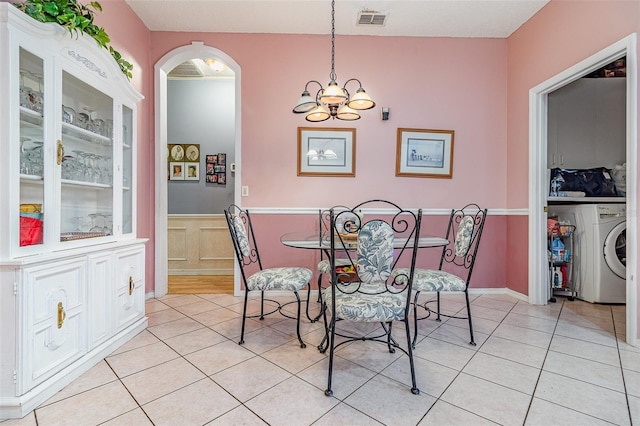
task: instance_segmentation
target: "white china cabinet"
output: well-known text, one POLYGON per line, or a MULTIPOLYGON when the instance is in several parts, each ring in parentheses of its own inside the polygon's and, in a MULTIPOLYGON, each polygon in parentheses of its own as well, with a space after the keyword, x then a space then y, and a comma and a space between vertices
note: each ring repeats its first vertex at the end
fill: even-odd
POLYGON ((136 237, 136 104, 143 98, 131 86, 108 51, 100 47, 91 36, 70 33, 56 24, 40 24, 7 2, 0 2, 0 269, 0 418, 22 417, 147 326, 145 315, 144 240, 136 237))

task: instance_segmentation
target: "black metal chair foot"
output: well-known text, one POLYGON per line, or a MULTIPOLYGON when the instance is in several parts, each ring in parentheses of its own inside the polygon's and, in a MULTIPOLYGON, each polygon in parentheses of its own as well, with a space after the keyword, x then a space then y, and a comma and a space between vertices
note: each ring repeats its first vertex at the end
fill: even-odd
POLYGON ((476 342, 475 341, 471 341, 470 344, 470 345, 475 346, 476 346, 476 342))
POLYGON ((325 395, 329 397, 333 396, 333 391, 329 389, 328 389, 326 390, 325 391, 325 395))
POLYGON ((420 390, 417 388, 412 388, 411 391, 414 395, 418 395, 420 394, 420 390))
POLYGON ((300 347, 302 348, 306 348, 306 344, 303 342, 301 342, 300 347))
POLYGON ((239 345, 243 345, 245 343, 244 340, 240 340, 238 343, 239 345))

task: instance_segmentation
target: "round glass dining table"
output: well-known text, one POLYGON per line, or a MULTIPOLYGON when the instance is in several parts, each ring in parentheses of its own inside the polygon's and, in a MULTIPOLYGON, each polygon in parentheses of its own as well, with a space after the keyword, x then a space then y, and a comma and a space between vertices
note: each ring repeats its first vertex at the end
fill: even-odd
MULTIPOLYGON (((330 242, 326 237, 322 238, 317 232, 293 232, 281 235, 281 243, 286 246, 296 248, 318 250, 330 250, 330 242)), ((418 243, 419 248, 441 247, 446 246, 449 242, 447 239, 439 237, 425 235, 420 237, 418 243)), ((355 239, 340 239, 336 238, 336 244, 344 244, 344 249, 352 250, 357 247, 357 243, 355 239)), ((396 238, 394 241, 394 248, 401 248, 406 244, 407 240, 403 238, 396 238)), ((411 241, 407 247, 413 247, 411 241)))

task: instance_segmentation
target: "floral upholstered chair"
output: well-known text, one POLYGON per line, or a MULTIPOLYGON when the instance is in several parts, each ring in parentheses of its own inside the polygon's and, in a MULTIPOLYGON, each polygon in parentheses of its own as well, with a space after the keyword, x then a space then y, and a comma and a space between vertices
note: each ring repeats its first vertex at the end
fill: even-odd
MULTIPOLYGON (((428 318, 433 311, 428 305, 432 300, 422 302, 418 300, 421 292, 436 292, 436 320, 441 322, 441 316, 460 319, 467 319, 470 333, 470 344, 475 346, 469 297, 468 290, 488 209, 482 209, 476 204, 470 204, 460 209, 455 209, 451 211, 446 234, 449 244, 443 248, 438 269, 427 269, 415 268, 413 286, 415 292, 413 304, 414 310, 414 335, 413 344, 415 348, 418 332, 418 320, 428 318), (466 304, 466 316, 445 315, 441 312, 440 292, 464 292, 466 304), (419 314, 418 308, 422 308, 424 314, 419 314)), ((393 274, 407 275, 407 269, 400 268, 393 271, 393 274)))
POLYGON ((329 259, 331 276, 330 285, 324 292, 324 317, 328 339, 327 343, 329 351, 328 385, 325 394, 331 397, 334 350, 345 343, 356 341, 371 341, 384 344, 391 354, 398 348, 409 357, 411 377, 411 391, 415 394, 420 393, 416 383, 408 315, 410 311, 411 285, 420 228, 421 210, 417 213, 403 209, 388 201, 375 200, 362 203, 347 211, 330 211, 330 222, 336 236, 331 238, 329 259), (365 205, 389 211, 380 216, 388 219, 377 218, 364 222, 361 215, 355 214, 365 205), (342 273, 337 270, 336 260, 338 255, 344 252, 356 267, 354 272, 342 273), (392 326, 395 321, 403 322, 406 334, 406 349, 392 337, 392 326), (358 332, 359 328, 350 326, 352 322, 367 323, 380 323, 381 327, 374 333, 363 334, 358 332), (396 275, 395 280, 390 274, 399 263, 407 266, 406 275, 396 275), (347 223, 340 220, 347 216, 351 218, 347 223), (342 222, 342 227, 335 225, 342 222))
POLYGON ((297 319, 296 332, 301 348, 307 347, 300 336, 300 321, 301 303, 299 295, 299 291, 309 284, 312 274, 311 270, 301 267, 285 267, 263 268, 258 249, 249 212, 233 204, 225 211, 225 215, 245 288, 245 292, 241 334, 239 344, 243 344, 246 318, 257 318, 261 320, 267 315, 277 312, 288 318, 297 319), (265 298, 265 293, 269 291, 289 291, 295 295, 296 301, 282 304, 275 300, 265 298), (260 313, 255 315, 247 315, 248 293, 260 291, 260 313), (290 303, 297 303, 297 314, 294 318, 281 309, 290 303), (266 306, 269 312, 264 312, 266 306))

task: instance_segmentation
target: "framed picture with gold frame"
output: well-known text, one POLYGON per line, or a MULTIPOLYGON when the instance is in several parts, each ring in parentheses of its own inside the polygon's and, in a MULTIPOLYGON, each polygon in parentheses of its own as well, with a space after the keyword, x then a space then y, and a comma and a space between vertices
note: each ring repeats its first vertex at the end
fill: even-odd
POLYGON ((200 145, 198 144, 190 144, 186 146, 185 153, 185 161, 192 162, 199 162, 200 158, 200 145))
POLYGON ((398 128, 397 133, 396 176, 407 177, 452 178, 453 162, 453 152, 454 130, 437 130, 398 128))
POLYGON ((170 144, 168 145, 169 157, 169 161, 172 162, 180 162, 185 161, 185 150, 183 145, 181 144, 170 144))

